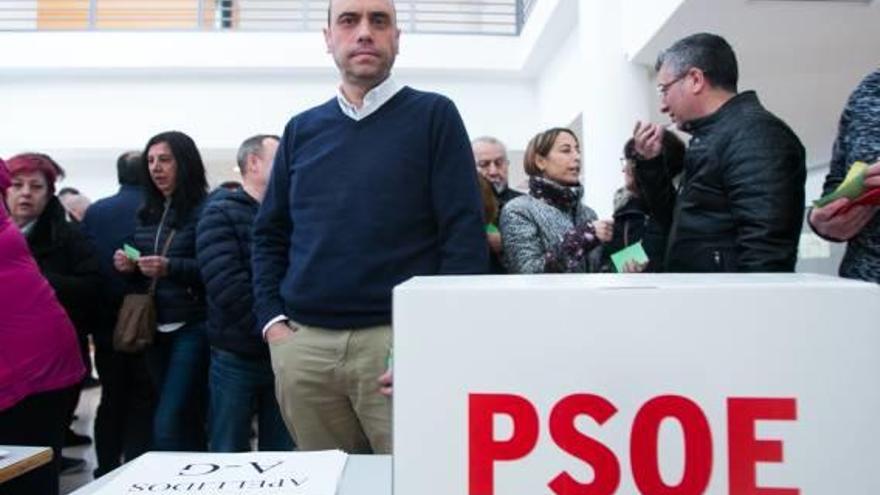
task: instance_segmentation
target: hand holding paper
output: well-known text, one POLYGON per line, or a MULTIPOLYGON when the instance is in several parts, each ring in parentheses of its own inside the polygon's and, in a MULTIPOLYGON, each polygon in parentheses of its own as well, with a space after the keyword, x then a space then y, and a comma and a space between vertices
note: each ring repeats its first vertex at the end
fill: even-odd
POLYGON ((815 208, 810 212, 809 222, 817 232, 826 237, 842 241, 850 239, 859 233, 874 215, 880 202, 880 161, 869 166, 863 162, 855 162, 851 167, 844 180, 835 190, 814 202, 815 208))
POLYGON ((858 234, 871 219, 878 207, 861 204, 855 204, 847 198, 840 198, 822 207, 815 208, 810 212, 809 221, 813 228, 824 237, 840 241, 848 240, 858 234))
POLYGON ((132 261, 137 261, 140 257, 140 251, 130 245, 126 243, 127 244, 123 244, 123 251, 126 256, 132 261))
POLYGON ((865 174, 865 186, 871 189, 876 188, 880 188, 880 159, 868 167, 865 174))
POLYGON ((872 205, 880 205, 880 193, 878 189, 880 185, 880 161, 870 166, 864 162, 858 161, 853 163, 843 181, 834 191, 814 201, 814 207, 823 207, 840 198, 847 198, 851 200, 848 206, 843 207, 837 214, 845 213, 852 207, 859 204, 872 205))
POLYGON ((814 201, 814 206, 819 207, 823 207, 835 200, 843 198, 855 199, 864 192, 865 187, 864 183, 866 170, 868 169, 868 165, 860 160, 852 164, 843 181, 839 184, 835 190, 814 201))
POLYGON ((635 266, 641 269, 637 271, 643 270, 649 259, 643 248, 641 240, 611 255, 611 259, 615 267, 618 272, 632 272, 635 266))

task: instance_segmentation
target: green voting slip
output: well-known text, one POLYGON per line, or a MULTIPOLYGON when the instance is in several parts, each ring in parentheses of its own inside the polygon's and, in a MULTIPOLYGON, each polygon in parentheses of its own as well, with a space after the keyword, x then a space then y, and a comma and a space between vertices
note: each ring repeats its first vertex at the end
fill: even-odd
POLYGON ((627 262, 634 261, 640 264, 647 263, 649 259, 643 248, 641 240, 611 255, 611 259, 617 272, 622 272, 624 266, 627 262))
POLYGON ((840 198, 845 197, 854 200, 865 192, 864 179, 869 166, 866 162, 856 161, 850 167, 843 181, 839 184, 835 190, 813 202, 815 207, 822 207, 840 198))
POLYGON ((123 244, 123 250, 125 254, 129 259, 133 261, 137 261, 141 255, 140 251, 128 244, 123 244))

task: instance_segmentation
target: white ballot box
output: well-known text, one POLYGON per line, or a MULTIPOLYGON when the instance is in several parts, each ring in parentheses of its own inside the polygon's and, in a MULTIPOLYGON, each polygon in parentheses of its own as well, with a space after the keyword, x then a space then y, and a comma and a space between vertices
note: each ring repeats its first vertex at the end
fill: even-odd
POLYGON ((492 276, 415 278, 394 290, 394 493, 452 495, 655 494, 880 494, 880 286, 807 274, 643 275, 492 276))

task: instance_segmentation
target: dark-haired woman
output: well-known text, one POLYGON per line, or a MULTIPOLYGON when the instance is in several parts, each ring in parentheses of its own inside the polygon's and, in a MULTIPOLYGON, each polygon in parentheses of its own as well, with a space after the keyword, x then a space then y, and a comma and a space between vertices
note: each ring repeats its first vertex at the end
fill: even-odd
POLYGON ((501 212, 500 227, 506 266, 510 273, 584 273, 598 270, 601 262, 601 243, 611 240, 612 224, 607 221, 598 221, 596 213, 582 203, 583 189, 580 183, 581 158, 578 140, 570 129, 554 128, 538 134, 529 142, 524 159, 525 172, 529 175, 529 194, 510 201, 501 212))
MULTIPOLYGON (((612 241, 605 245, 606 266, 609 271, 613 271, 609 255, 640 241, 649 261, 644 266, 636 265, 629 268, 647 272, 662 271, 665 249, 670 220, 668 216, 662 224, 654 215, 636 179, 635 166, 638 156, 636 152, 634 139, 630 138, 623 147, 622 170, 624 177, 624 187, 615 194, 614 207, 614 233, 612 241)), ((665 155, 669 157, 676 156, 679 162, 684 154, 685 148, 683 142, 671 132, 666 129, 663 139, 665 155)), ((664 170, 669 176, 669 183, 671 188, 671 178, 678 174, 680 170, 664 170)), ((674 189, 670 193, 674 199, 674 189)))
POLYGON ((144 204, 139 213, 133 243, 140 253, 138 260, 132 260, 120 249, 114 255, 114 265, 120 272, 132 274, 143 292, 153 278, 157 279, 155 302, 157 311, 158 331, 154 345, 148 352, 148 359, 159 395, 153 426, 153 448, 157 450, 180 451, 202 451, 206 449, 207 381, 209 350, 205 326, 206 312, 204 289, 196 259, 195 244, 195 227, 207 193, 205 170, 199 151, 191 138, 182 132, 172 131, 159 134, 150 139, 143 152, 145 173, 150 179, 144 187, 144 204))

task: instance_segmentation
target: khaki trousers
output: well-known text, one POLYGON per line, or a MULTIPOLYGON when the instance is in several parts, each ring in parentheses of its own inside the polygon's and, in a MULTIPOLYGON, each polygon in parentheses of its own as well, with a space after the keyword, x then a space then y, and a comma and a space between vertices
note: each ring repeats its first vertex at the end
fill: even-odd
POLYGON ((350 330, 335 330, 302 325, 291 322, 294 332, 287 338, 269 345, 273 370, 275 375, 275 391, 285 423, 300 450, 340 449, 351 454, 391 454, 391 399, 379 393, 378 377, 386 371, 392 340, 391 326, 381 326, 350 330))

